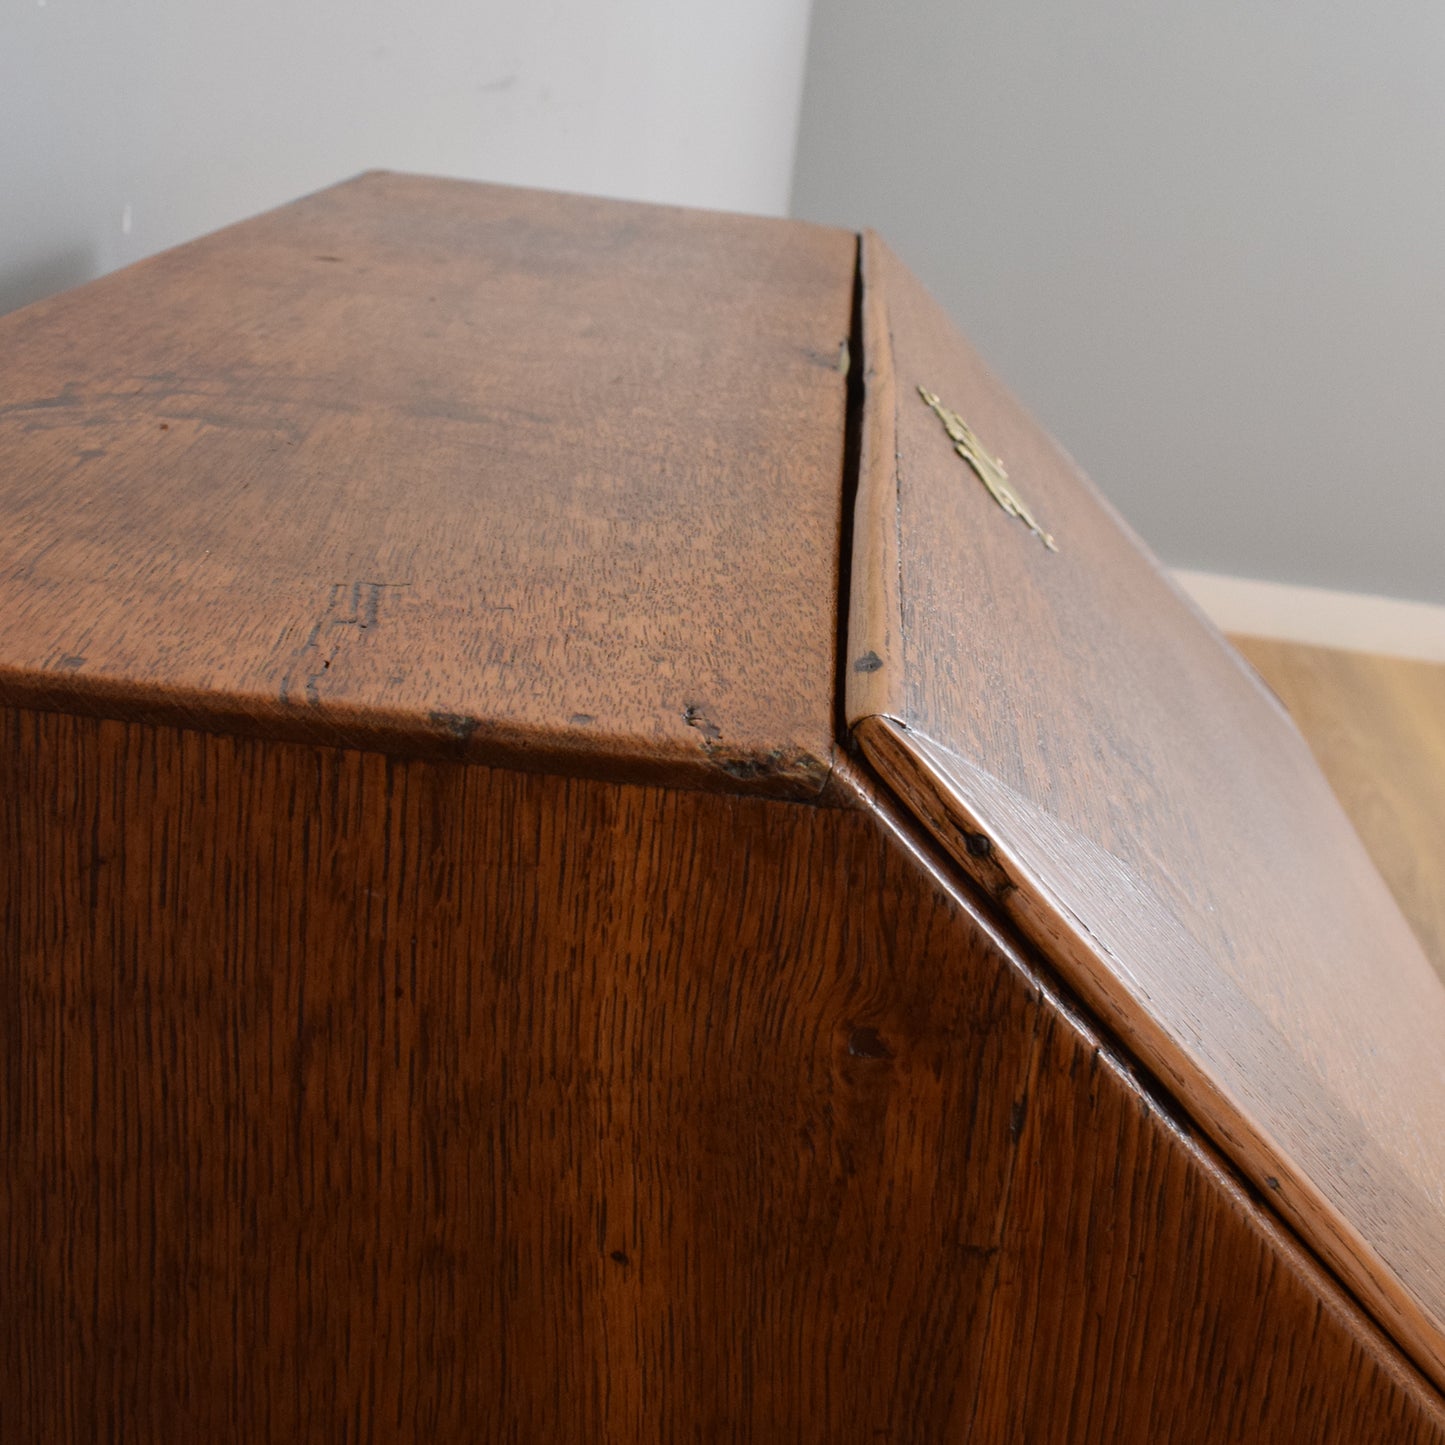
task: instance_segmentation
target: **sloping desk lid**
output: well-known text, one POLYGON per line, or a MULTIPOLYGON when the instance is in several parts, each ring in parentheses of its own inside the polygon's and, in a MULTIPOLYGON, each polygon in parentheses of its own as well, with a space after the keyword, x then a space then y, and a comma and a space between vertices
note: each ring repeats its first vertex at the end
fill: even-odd
POLYGON ((1445 1385, 1445 993, 1288 717, 1232 650, 1175 589, 1079 471, 993 378, 904 266, 871 236, 864 246, 865 403, 849 630, 847 718, 867 757, 966 871, 999 903, 1378 1318, 1437 1384, 1445 1385), (1038 532, 992 497, 983 476, 1034 519, 1038 532), (989 468, 1002 456, 1007 480, 989 468))

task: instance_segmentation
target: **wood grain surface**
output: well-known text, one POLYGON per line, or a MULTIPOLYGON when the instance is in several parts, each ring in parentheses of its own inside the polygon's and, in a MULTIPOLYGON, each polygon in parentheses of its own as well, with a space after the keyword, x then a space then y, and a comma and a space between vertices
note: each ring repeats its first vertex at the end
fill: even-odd
POLYGON ((1445 979, 1445 665, 1259 638, 1233 637, 1232 642, 1258 670, 1295 719, 1375 863, 1440 976, 1445 979))
POLYGON ((533 774, 14 710, 0 714, 1 1059, 0 1438, 30 1442, 153 1441, 1019 1441, 1445 1440, 1441 1399, 1027 960, 997 938, 861 779, 856 811, 533 774))
POLYGON ((200 726, 793 795, 817 794, 832 762, 844 394, 857 237, 806 225, 387 175, 368 175, 0 320, 0 699, 107 716, 149 716, 200 726))
POLYGON ((1445 992, 1284 710, 1170 583, 1072 463, 988 373, 939 308, 880 242, 868 237, 864 254, 866 400, 850 629, 848 716, 867 755, 972 878, 990 893, 1089 1003, 1438 1383, 1445 1382, 1445 992), (1057 555, 994 502, 917 391, 922 386, 963 415, 1059 546, 1057 555))
POLYGON ((1439 1392, 1270 1211, 1277 1207, 1432 1371, 1438 1082, 1422 1062, 1433 1013, 1292 732, 1222 648, 1198 671, 1192 620, 1064 480, 1014 477, 1064 551, 1052 558, 963 471, 899 479, 941 436, 909 413, 915 361, 984 434, 1054 456, 975 371, 876 247, 861 298, 871 337, 847 671, 851 721, 886 777, 964 866, 960 873, 837 744, 835 670, 854 237, 811 227, 374 174, 0 321, 0 904, 0 1441, 310 1441, 1445 1440, 1439 1392), (1335 890, 1308 921, 1340 937, 1304 967, 1303 869, 1327 857, 1335 890), (1024 779, 970 762, 964 724, 1021 749, 1024 779), (1364 1103, 1365 1059, 1329 1030, 1356 1008, 1354 1042, 1398 1050, 1364 1103), (1227 1163, 1127 1061, 1134 1049, 1223 1144, 1227 1163), (1118 661, 1178 650, 1166 705, 1118 661), (1072 580, 1038 606, 1029 567, 1072 580), (1233 930, 1287 884, 1263 933, 1233 930), (998 911, 997 900, 1048 952, 1037 959, 998 911), (1317 850, 1282 868, 1302 831, 1317 850))

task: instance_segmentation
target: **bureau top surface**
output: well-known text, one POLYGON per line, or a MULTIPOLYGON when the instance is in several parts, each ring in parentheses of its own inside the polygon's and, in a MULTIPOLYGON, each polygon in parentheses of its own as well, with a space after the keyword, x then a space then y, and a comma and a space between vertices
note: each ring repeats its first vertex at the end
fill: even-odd
POLYGON ((374 173, 0 319, 0 701, 367 746, 436 751, 807 797, 823 788, 832 755, 846 356, 857 238, 811 226, 374 173))

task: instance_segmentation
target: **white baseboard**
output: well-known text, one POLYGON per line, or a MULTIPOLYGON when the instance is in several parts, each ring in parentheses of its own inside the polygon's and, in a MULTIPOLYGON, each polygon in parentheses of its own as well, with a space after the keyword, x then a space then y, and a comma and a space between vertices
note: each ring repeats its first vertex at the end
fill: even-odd
POLYGON ((1174 579, 1221 630, 1226 632, 1445 663, 1445 606, 1309 587, 1176 569, 1174 579))

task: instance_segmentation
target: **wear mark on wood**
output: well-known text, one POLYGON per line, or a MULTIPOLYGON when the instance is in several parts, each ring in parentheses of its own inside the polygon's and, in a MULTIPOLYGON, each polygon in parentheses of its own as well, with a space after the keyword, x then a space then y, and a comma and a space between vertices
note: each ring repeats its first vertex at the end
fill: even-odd
POLYGON ((312 626, 293 663, 282 679, 279 691, 281 703, 291 702, 298 687, 310 705, 320 704, 320 684, 346 642, 380 625, 383 593, 409 587, 409 582, 397 583, 354 581, 331 583, 324 612, 312 626))
POLYGON ((683 718, 686 724, 700 732, 704 740, 703 747, 709 751, 721 741, 722 735, 721 729, 704 715, 700 706, 696 704, 688 704, 683 710, 683 718))
POLYGON ((944 406, 937 395, 919 385, 918 390, 923 400, 938 416, 958 455, 967 462, 993 498, 1006 513, 1020 520, 1052 551, 1058 552, 1053 536, 1045 532, 1011 485, 1001 459, 992 455, 958 413, 944 406))
POLYGON ((480 720, 471 716, 439 710, 434 710, 429 713, 429 719, 432 723, 460 741, 466 741, 476 732, 480 725, 480 720))
POLYGON ((36 411, 70 408, 79 405, 83 399, 79 386, 75 381, 65 382, 59 392, 53 395, 0 404, 0 417, 36 411))
POLYGON ((1016 1143, 1021 1136, 1026 1119, 1027 1113, 1028 1098, 1026 1093, 1012 1104, 1010 1110, 1010 1123, 1009 1128, 1011 1139, 1016 1143))
POLYGON ((712 744, 704 742, 704 747, 722 772, 737 780, 749 781, 762 777, 792 772, 805 776, 813 773, 815 766, 814 760, 804 757, 789 759, 781 749, 772 749, 762 757, 748 756, 720 757, 712 744))
POLYGON ((701 704, 687 704, 680 713, 686 725, 701 734, 701 750, 709 763, 722 773, 736 781, 749 782, 771 776, 791 776, 807 780, 810 785, 821 786, 828 776, 831 764, 806 752, 790 752, 777 747, 760 754, 738 746, 731 749, 724 747, 722 729, 705 714, 701 704))

